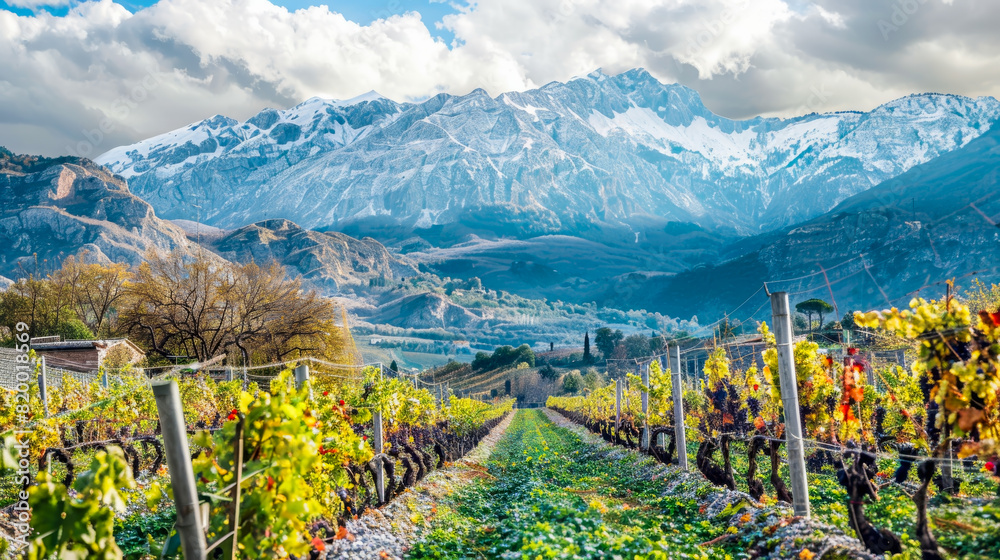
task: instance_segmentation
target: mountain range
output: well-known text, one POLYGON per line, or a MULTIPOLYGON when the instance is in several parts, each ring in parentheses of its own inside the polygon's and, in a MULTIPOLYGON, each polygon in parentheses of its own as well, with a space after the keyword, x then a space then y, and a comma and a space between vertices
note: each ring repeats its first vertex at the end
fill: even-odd
POLYGON ((149 250, 189 252, 193 245, 181 227, 158 218, 150 205, 130 192, 125 180, 110 173, 107 169, 83 158, 41 158, 17 156, 0 147, 0 196, 6 202, 0 210, 0 275, 11 278, 57 269, 66 256, 86 250, 89 259, 99 262, 117 261, 138 264, 149 250))
MULTIPOLYGON (((968 288, 974 277, 988 283, 1000 280, 1000 128, 994 128, 966 145, 841 202, 833 210, 809 221, 736 242, 724 250, 721 262, 702 265, 673 276, 641 276, 621 289, 609 289, 598 302, 611 306, 624 304, 649 308, 676 317, 697 313, 711 317, 742 307, 733 317, 741 320, 755 313, 756 304, 743 308, 741 304, 757 286, 790 292, 794 302, 817 297, 839 304, 838 311, 906 306, 912 297, 941 297, 948 279, 968 288)), ((767 317, 768 309, 757 309, 757 319, 767 317)))
POLYGON ((421 348, 422 354, 390 354, 409 367, 426 367, 444 360, 432 352, 456 351, 455 340, 466 340, 478 345, 476 349, 489 349, 501 344, 543 341, 571 345, 590 324, 601 322, 632 330, 661 325, 682 329, 682 324, 649 312, 632 312, 522 298, 506 291, 483 288, 479 281, 457 281, 432 274, 408 257, 391 251, 373 238, 355 238, 341 233, 307 230, 285 219, 265 220, 234 229, 224 229, 184 220, 171 221, 161 218, 150 204, 133 194, 123 178, 88 160, 74 157, 46 158, 16 155, 0 148, 0 195, 9 202, 0 211, 0 290, 9 288, 12 279, 52 273, 69 255, 78 255, 88 262, 122 262, 138 266, 151 251, 170 252, 183 259, 277 262, 292 276, 302 277, 306 285, 338 300, 350 311, 352 326, 359 331, 395 336, 393 344, 421 348))
POLYGON ((0 151, 0 191, 15 203, 0 211, 0 283, 23 274, 33 258, 54 262, 83 248, 95 259, 139 262, 147 250, 206 251, 215 259, 277 261, 321 291, 344 300, 359 323, 380 332, 423 333, 495 343, 537 340, 574 340, 579 330, 610 323, 634 330, 689 329, 729 314, 734 319, 767 318, 765 290, 788 290, 795 301, 816 297, 832 300, 838 311, 904 304, 911 295, 939 289, 946 277, 1000 279, 994 264, 1000 256, 1000 204, 994 201, 1000 164, 1000 102, 930 93, 901 98, 870 111, 733 121, 710 113, 692 89, 658 82, 641 69, 610 76, 600 72, 533 90, 491 97, 479 90, 463 96, 439 95, 420 102, 398 103, 372 93, 345 102, 314 98, 288 110, 266 109, 243 123, 220 115, 132 145, 113 149, 95 160, 27 158, 0 151))
POLYGON ((599 71, 564 83, 554 82, 534 90, 490 96, 481 89, 462 96, 441 94, 418 103, 397 103, 373 92, 345 102, 314 98, 288 110, 265 109, 243 123, 221 115, 103 154, 95 160, 129 180, 132 190, 167 218, 194 219, 194 203, 201 207, 201 222, 233 228, 264 219, 287 218, 305 228, 434 236, 436 227, 519 238, 556 234, 598 239, 609 230, 626 230, 638 237, 669 222, 689 222, 728 236, 747 236, 815 218, 850 197, 965 144, 987 131, 1000 115, 997 99, 928 94, 905 97, 867 112, 812 114, 789 119, 763 118, 735 121, 711 113, 694 90, 675 84, 663 84, 639 68, 611 77, 599 71))

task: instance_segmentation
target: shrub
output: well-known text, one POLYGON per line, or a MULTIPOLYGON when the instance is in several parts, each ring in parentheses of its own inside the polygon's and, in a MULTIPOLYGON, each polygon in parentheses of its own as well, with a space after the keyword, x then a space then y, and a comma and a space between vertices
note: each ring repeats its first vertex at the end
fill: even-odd
POLYGON ((93 333, 81 320, 73 318, 61 323, 58 328, 58 334, 65 340, 92 340, 95 338, 93 333))
POLYGON ((575 370, 570 372, 563 377, 563 381, 562 388, 563 392, 571 394, 578 394, 583 387, 583 380, 578 371, 575 370))

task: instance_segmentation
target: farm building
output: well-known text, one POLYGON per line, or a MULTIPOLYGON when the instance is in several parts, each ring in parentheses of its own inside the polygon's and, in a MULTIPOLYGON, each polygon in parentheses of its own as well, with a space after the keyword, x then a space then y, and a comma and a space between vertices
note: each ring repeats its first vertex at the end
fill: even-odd
POLYGON ((95 371, 105 364, 115 367, 138 363, 145 358, 145 353, 128 339, 84 340, 61 340, 57 337, 34 338, 30 343, 31 348, 41 357, 45 358, 47 365, 73 371, 88 372, 95 371))

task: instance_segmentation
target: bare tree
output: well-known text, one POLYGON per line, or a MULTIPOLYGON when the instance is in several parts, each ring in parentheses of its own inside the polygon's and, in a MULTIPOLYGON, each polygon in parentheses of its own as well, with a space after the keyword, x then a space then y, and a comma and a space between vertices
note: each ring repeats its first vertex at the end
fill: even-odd
POLYGON ((287 280, 284 268, 274 264, 262 267, 253 262, 244 264, 221 262, 200 258, 186 262, 177 255, 150 255, 139 268, 128 288, 128 305, 122 319, 131 331, 156 353, 165 357, 181 351, 201 361, 220 355, 236 353, 244 364, 257 357, 270 360, 283 360, 307 353, 335 357, 344 350, 344 330, 335 324, 333 302, 314 293, 304 291, 299 280, 287 280))

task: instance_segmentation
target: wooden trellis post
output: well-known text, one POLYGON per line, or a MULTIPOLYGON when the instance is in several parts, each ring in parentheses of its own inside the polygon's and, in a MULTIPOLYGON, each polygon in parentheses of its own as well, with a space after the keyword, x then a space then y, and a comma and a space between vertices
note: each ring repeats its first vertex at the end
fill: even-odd
MULTIPOLYGON (((667 354, 656 357, 662 373, 669 370, 669 347, 667 348, 667 354), (664 360, 664 355, 667 360, 665 364, 664 360)), ((659 432, 655 441, 650 441, 650 445, 655 445, 666 446, 666 441, 664 432, 659 432)))

